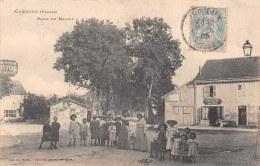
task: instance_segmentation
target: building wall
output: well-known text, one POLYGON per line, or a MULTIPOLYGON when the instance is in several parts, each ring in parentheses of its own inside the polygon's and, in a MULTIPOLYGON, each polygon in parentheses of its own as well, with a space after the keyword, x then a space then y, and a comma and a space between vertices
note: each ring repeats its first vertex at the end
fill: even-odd
POLYGON ((12 95, 8 96, 4 96, 0 101, 0 119, 7 120, 11 119, 15 119, 22 118, 20 115, 21 112, 21 114, 23 113, 23 109, 22 105, 24 101, 24 97, 26 97, 23 95, 12 95), (16 117, 5 117, 5 110, 12 110, 16 111, 16 117))
POLYGON ((68 126, 70 122, 70 115, 72 114, 76 114, 77 116, 76 122, 77 120, 80 124, 81 123, 83 118, 87 118, 87 108, 81 106, 72 102, 70 102, 70 107, 69 109, 68 102, 69 101, 64 101, 66 102, 61 102, 51 106, 50 109, 50 121, 53 122, 53 117, 56 116, 58 117, 58 121, 61 125, 62 128, 68 128, 68 126))
POLYGON ((194 125, 195 123, 195 115, 194 96, 194 87, 190 87, 184 86, 165 97, 165 121, 170 120, 175 120, 177 121, 179 126, 188 125, 194 125))
POLYGON ((244 82, 242 83, 210 84, 205 85, 197 84, 195 90, 196 88, 196 100, 197 120, 199 123, 201 116, 200 117, 201 112, 201 108, 204 106, 222 106, 223 110, 222 109, 223 118, 224 120, 228 120, 235 121, 237 125, 238 123, 238 106, 246 106, 247 118, 247 124, 253 122, 253 123, 257 122, 257 111, 259 110, 260 102, 260 97, 259 93, 260 89, 260 82, 244 82), (203 87, 208 86, 210 85, 215 85, 216 89, 216 94, 215 98, 218 98, 222 100, 222 103, 219 105, 206 105, 202 102, 204 101, 203 94, 203 87), (238 85, 240 85, 244 88, 242 93, 238 89, 238 85))

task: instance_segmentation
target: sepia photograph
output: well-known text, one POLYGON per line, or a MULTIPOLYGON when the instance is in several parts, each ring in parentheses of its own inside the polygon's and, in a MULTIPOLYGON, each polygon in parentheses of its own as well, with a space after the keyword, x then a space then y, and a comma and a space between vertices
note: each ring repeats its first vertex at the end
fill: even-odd
POLYGON ((227 166, 260 166, 260 21, 260 0, 254 0, 123 0, 0 0, 0 149, 0 166, 127 166, 227 166))

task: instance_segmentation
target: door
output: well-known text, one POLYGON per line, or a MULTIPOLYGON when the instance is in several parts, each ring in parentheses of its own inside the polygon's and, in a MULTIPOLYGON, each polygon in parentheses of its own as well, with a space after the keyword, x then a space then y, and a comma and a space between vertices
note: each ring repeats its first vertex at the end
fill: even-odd
POLYGON ((246 106, 239 106, 238 109, 238 125, 247 125, 247 117, 246 106))
POLYGON ((217 107, 209 107, 209 114, 208 112, 209 120, 209 124, 211 125, 215 125, 216 123, 217 118, 218 120, 218 114, 217 107))

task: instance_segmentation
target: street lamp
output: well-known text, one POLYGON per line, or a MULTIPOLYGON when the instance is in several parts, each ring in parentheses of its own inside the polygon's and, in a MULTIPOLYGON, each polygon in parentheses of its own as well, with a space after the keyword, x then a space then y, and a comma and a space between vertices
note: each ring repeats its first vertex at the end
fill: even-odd
POLYGON ((252 47, 252 46, 249 42, 249 40, 246 40, 246 42, 243 46, 244 55, 247 57, 251 57, 252 47))

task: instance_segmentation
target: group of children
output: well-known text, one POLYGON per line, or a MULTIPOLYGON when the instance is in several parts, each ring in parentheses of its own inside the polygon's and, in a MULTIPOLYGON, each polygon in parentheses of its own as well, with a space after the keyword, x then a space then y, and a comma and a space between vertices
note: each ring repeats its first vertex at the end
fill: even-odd
MULTIPOLYGON (((160 161, 164 160, 165 153, 169 153, 169 159, 175 161, 189 162, 196 163, 196 157, 198 154, 198 143, 196 140, 196 133, 191 133, 190 128, 185 128, 182 136, 175 125, 178 123, 174 120, 168 120, 167 124, 161 123, 158 128, 154 128, 154 131, 151 135, 151 140, 150 157, 156 157, 160 161)), ((80 145, 86 146, 86 139, 88 135, 88 131, 90 128, 91 138, 91 145, 115 146, 117 143, 121 129, 121 124, 119 116, 114 119, 116 121, 111 121, 111 119, 107 118, 104 121, 102 117, 98 121, 96 116, 91 117, 94 119, 90 122, 89 128, 88 126, 86 117, 82 119, 82 123, 77 122, 76 119, 77 118, 76 114, 72 114, 70 117, 71 120, 69 126, 69 134, 70 136, 69 147, 75 146, 78 130, 79 128, 80 141, 80 145)), ((58 118, 54 117, 51 126, 49 120, 43 127, 43 134, 41 143, 39 147, 41 149, 43 142, 50 141, 51 143, 50 148, 58 149, 56 145, 59 140, 59 134, 60 124, 57 122, 58 118)))
POLYGON ((198 143, 196 140, 196 133, 191 133, 190 129, 189 128, 185 128, 183 134, 181 135, 177 128, 174 126, 178 123, 177 122, 173 120, 168 120, 167 123, 168 124, 162 123, 157 127, 159 128, 154 128, 155 132, 151 135, 151 140, 150 157, 156 157, 160 161, 164 160, 165 153, 169 153, 169 159, 175 161, 180 161, 180 160, 185 163, 195 163, 196 161, 196 157, 198 154, 198 143))
POLYGON ((55 117, 52 119, 54 120, 51 125, 49 123, 51 122, 48 120, 46 121, 43 127, 43 134, 42 138, 39 148, 40 150, 42 147, 43 142, 49 141, 51 142, 50 147, 50 149, 55 148, 53 149, 57 149, 57 143, 59 140, 59 130, 61 126, 60 125, 57 121, 58 119, 59 118, 55 117))
POLYGON ((93 116, 92 119, 93 119, 90 123, 91 141, 91 145, 97 145, 110 146, 112 147, 116 145, 121 127, 121 123, 119 122, 119 118, 115 118, 116 121, 112 121, 111 119, 107 118, 103 119, 103 117, 100 117, 98 121, 97 118, 97 116, 93 116))
MULTIPOLYGON (((97 116, 92 116, 93 120, 91 121, 89 126, 88 126, 86 117, 82 119, 82 123, 76 122, 77 115, 73 113, 70 117, 71 120, 68 127, 69 131, 70 138, 68 147, 72 147, 71 146, 75 147, 76 145, 76 140, 78 132, 79 130, 80 142, 80 146, 86 146, 86 142, 88 134, 89 129, 90 130, 91 136, 91 145, 93 145, 93 141, 94 141, 94 145, 114 146, 117 142, 121 128, 121 124, 119 116, 115 118, 116 121, 112 121, 108 118, 107 117, 105 121, 101 116, 99 120, 97 120, 97 116)), ((59 119, 55 116, 51 125, 49 120, 47 120, 43 127, 43 134, 41 142, 39 149, 41 149, 43 142, 51 142, 50 149, 54 148, 57 149, 56 145, 59 140, 59 134, 60 124, 56 121, 59 119)))
POLYGON ((102 116, 97 121, 97 116, 92 116, 93 120, 90 123, 89 128, 87 122, 85 118, 82 120, 82 124, 78 123, 75 119, 78 117, 74 114, 72 114, 70 118, 71 118, 69 129, 70 138, 69 147, 71 146, 72 141, 73 139, 73 146, 75 147, 76 138, 77 128, 79 128, 80 142, 81 147, 82 145, 86 146, 86 138, 88 135, 88 131, 90 128, 91 138, 91 145, 98 145, 109 146, 113 147, 117 141, 117 137, 119 134, 118 132, 120 131, 121 123, 117 121, 119 120, 113 121, 111 121, 108 117, 104 120, 102 116))

